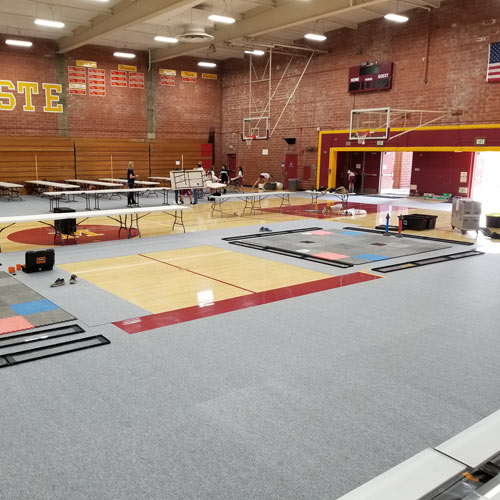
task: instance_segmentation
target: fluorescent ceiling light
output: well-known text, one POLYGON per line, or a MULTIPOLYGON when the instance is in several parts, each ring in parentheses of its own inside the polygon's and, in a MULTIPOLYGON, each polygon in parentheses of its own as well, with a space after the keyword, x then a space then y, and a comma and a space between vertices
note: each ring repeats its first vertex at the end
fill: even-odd
POLYGON ((401 15, 393 13, 389 13, 385 15, 384 18, 391 21, 402 23, 406 22, 410 19, 408 17, 401 15))
POLYGON ((231 24, 235 22, 235 19, 231 17, 224 16, 218 15, 213 14, 208 17, 209 20, 216 22, 228 24, 231 24))
POLYGON ((311 40, 318 41, 325 41, 327 37, 323 35, 314 33, 309 33, 305 35, 304 38, 311 40))
POLYGON ((178 43, 178 41, 175 37, 159 36, 159 35, 154 37, 154 40, 159 42, 170 43, 178 43))
POLYGON ((257 56, 261 56, 265 54, 265 52, 261 50, 253 49, 255 50, 245 50, 244 52, 247 54, 255 55, 257 56))
POLYGON ((127 58, 132 59, 136 57, 136 55, 132 53, 120 52, 114 52, 114 56, 116 57, 127 58))
POLYGON ((207 62, 201 61, 202 62, 198 62, 198 66, 205 67, 212 67, 210 68, 216 67, 216 63, 211 62, 207 62))
POLYGON ((26 47, 30 47, 32 46, 32 42, 30 41, 18 40, 8 39, 4 42, 8 45, 19 46, 26 47))
POLYGON ((42 19, 35 19, 34 23, 38 25, 49 27, 58 28, 62 28, 66 25, 62 22, 57 21, 42 19))

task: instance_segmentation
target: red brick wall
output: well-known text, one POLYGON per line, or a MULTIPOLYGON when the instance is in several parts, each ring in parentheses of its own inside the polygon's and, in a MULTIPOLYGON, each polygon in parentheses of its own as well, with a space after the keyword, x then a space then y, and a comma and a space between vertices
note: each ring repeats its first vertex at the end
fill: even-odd
MULTIPOLYGON (((211 130, 215 133, 216 141, 219 141, 221 114, 221 85, 220 68, 198 68, 197 59, 185 57, 173 60, 169 60, 153 65, 155 88, 155 103, 156 135, 157 139, 200 139, 207 142, 211 130), (159 68, 176 70, 175 86, 161 86, 159 68), (196 83, 187 83, 182 81, 181 71, 196 72, 198 76, 196 83), (202 73, 218 74, 218 80, 202 79, 202 73)), ((219 157, 218 164, 222 161, 219 157)))
MULTIPOLYGON (((64 83, 67 84, 67 66, 74 66, 77 59, 97 62, 97 67, 106 70, 106 97, 83 95, 69 95, 66 90, 64 111, 68 127, 60 132, 71 137, 119 138, 146 139, 148 134, 147 93, 147 74, 148 66, 147 53, 127 50, 136 54, 136 60, 119 59, 113 56, 114 48, 88 45, 64 55, 64 83), (137 71, 145 74, 145 89, 111 87, 109 70, 118 70, 118 64, 137 65, 137 71)), ((202 79, 202 73, 196 65, 197 60, 193 58, 182 58, 152 66, 155 89, 154 109, 156 126, 156 139, 195 139, 207 142, 211 131, 215 134, 216 141, 219 140, 221 115, 221 77, 216 80, 202 79), (160 86, 159 67, 177 70, 176 87, 160 86), (199 79, 193 84, 182 82, 181 71, 196 71, 199 79)), ((53 42, 33 38, 33 47, 29 49, 11 48, 0 39, 0 79, 15 82, 19 80, 36 81, 40 86, 40 94, 32 98, 37 110, 33 113, 25 112, 21 109, 24 102, 22 95, 15 94, 17 98, 17 105, 14 111, 0 111, 0 125, 3 135, 60 135, 58 115, 41 111, 45 101, 41 86, 41 82, 56 83, 56 47, 53 42)), ((216 69, 202 71, 206 73, 218 73, 216 69)))
MULTIPOLYGON (((113 56, 114 49, 110 47, 94 46, 85 46, 68 53, 65 57, 66 62, 65 66, 74 66, 77 60, 97 61, 97 67, 106 70, 106 97, 67 95, 68 135, 75 137, 111 137, 143 139, 147 137, 147 81, 144 89, 111 87, 109 70, 118 70, 118 65, 123 64, 137 66, 137 72, 144 73, 147 80, 147 64, 146 53, 140 51, 124 50, 126 52, 134 52, 137 56, 133 60, 117 58, 113 56)), ((65 76, 67 84, 67 72, 65 76)))
POLYGON ((41 110, 45 104, 45 93, 41 86, 42 83, 56 83, 55 58, 55 43, 46 40, 32 39, 34 46, 30 48, 11 47, 5 44, 4 40, 7 36, 0 36, 0 80, 10 80, 15 86, 17 81, 39 82, 39 95, 33 95, 33 103, 36 112, 23 112, 24 96, 14 91, 17 103, 13 111, 0 110, 0 129, 2 135, 15 136, 34 136, 38 135, 53 136, 59 136, 58 115, 53 113, 45 113, 41 110))
MULTIPOLYGON (((410 22, 400 25, 380 19, 359 25, 357 30, 344 29, 331 32, 327 42, 319 48, 329 50, 329 54, 316 56, 270 141, 257 141, 248 150, 239 139, 243 117, 248 115, 248 62, 230 60, 224 64, 223 89, 222 140, 220 146, 223 155, 229 152, 228 144, 235 144, 233 150, 238 156, 238 163, 246 166, 246 174, 253 178, 260 171, 265 170, 282 179, 281 162, 289 149, 282 137, 297 137, 296 151, 299 155, 299 166, 317 162, 317 155, 303 152, 308 145, 317 145, 317 129, 348 129, 351 109, 389 106, 393 108, 439 110, 463 109, 463 115, 448 118, 438 123, 452 125, 478 123, 498 123, 500 115, 500 85, 486 83, 485 78, 489 43, 499 41, 500 3, 496 0, 444 0, 439 9, 432 10, 430 15, 424 9, 415 9, 409 12, 410 22), (351 96, 347 91, 348 67, 366 61, 394 61, 394 78, 392 90, 351 96), (430 28, 430 37, 427 78, 425 77, 427 28, 430 28), (269 156, 261 156, 261 148, 269 148, 269 156), (487 24, 489 19, 496 19, 497 23, 487 24)), ((293 77, 283 79, 284 90, 293 87, 304 64, 304 59, 292 63, 289 72, 293 77)), ((273 60, 273 89, 277 84, 287 60, 276 56, 273 60)), ((271 108, 272 127, 283 101, 277 101, 271 108)), ((266 90, 263 84, 260 89, 262 99, 266 90)), ((264 62, 257 67, 262 72, 264 62)), ((285 93, 278 91, 278 96, 283 97, 285 93)))
POLYGON ((411 173, 413 157, 413 152, 400 152, 395 152, 394 177, 394 182, 393 187, 397 189, 398 188, 409 188, 411 183, 411 173))

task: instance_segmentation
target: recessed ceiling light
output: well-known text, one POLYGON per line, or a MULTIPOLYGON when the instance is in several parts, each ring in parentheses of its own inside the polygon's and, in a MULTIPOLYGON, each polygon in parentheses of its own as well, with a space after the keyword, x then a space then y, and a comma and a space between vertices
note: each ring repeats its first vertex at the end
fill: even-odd
POLYGON ((116 57, 127 58, 132 59, 136 57, 136 55, 132 53, 120 52, 114 52, 114 56, 116 57))
POLYGON ((34 23, 38 25, 49 27, 58 28, 62 28, 66 25, 62 22, 57 21, 42 19, 35 19, 34 23))
POLYGON ((211 62, 207 62, 201 61, 202 62, 198 62, 198 66, 205 67, 209 67, 211 68, 216 67, 216 63, 211 62))
POLYGON ((228 24, 231 24, 235 22, 235 19, 231 17, 218 15, 213 14, 208 17, 209 20, 216 22, 228 24))
POLYGON ((384 18, 391 21, 402 23, 406 22, 410 19, 408 17, 398 14, 393 13, 389 13, 385 15, 384 18))
POLYGON ((309 33, 305 35, 304 38, 311 40, 318 41, 325 41, 327 37, 323 35, 315 33, 309 33))
POLYGON ((178 43, 178 39, 173 37, 161 36, 159 35, 154 37, 154 40, 159 42, 170 43, 178 43))
POLYGON ((26 47, 30 47, 32 46, 32 42, 30 41, 18 40, 8 39, 4 42, 8 45, 19 46, 26 47))
POLYGON ((247 54, 259 56, 261 56, 265 54, 265 52, 261 50, 253 49, 255 50, 245 50, 244 52, 247 54))

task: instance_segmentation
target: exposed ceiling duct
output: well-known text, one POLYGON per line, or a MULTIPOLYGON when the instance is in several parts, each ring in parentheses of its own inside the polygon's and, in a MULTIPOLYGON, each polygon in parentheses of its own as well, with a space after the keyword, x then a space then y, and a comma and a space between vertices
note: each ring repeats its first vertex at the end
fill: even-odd
POLYGON ((207 42, 213 40, 215 37, 205 32, 203 28, 193 25, 189 25, 186 30, 186 31, 176 37, 180 41, 190 43, 198 43, 207 42))

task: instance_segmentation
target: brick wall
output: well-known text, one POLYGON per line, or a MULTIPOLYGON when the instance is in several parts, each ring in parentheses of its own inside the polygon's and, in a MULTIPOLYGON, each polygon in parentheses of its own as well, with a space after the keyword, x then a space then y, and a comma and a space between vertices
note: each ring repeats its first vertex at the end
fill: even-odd
MULTIPOLYGON (((161 139, 185 139, 190 138, 199 139, 207 142, 210 132, 215 133, 215 140, 219 140, 221 116, 221 80, 219 68, 199 68, 196 64, 198 59, 183 57, 153 65, 155 88, 155 104, 156 138, 161 139), (175 78, 175 86, 164 86, 160 84, 159 68, 176 70, 177 74, 175 78), (181 71, 196 72, 198 76, 196 83, 188 83, 182 81, 181 71), (206 79, 202 78, 202 73, 218 74, 217 80, 206 79)), ((218 163, 222 162, 219 157, 218 163)))
MULTIPOLYGON (((317 162, 316 154, 306 153, 305 148, 318 142, 317 128, 328 129, 348 129, 351 109, 389 106, 393 108, 439 110, 463 109, 463 115, 450 117, 438 123, 452 125, 479 123, 498 123, 500 114, 500 85, 485 83, 488 43, 500 41, 500 3, 496 0, 444 0, 439 8, 428 13, 422 9, 415 9, 409 12, 410 22, 400 25, 379 19, 359 25, 357 30, 343 29, 331 32, 326 43, 319 45, 321 49, 329 50, 329 54, 316 56, 305 74, 296 94, 270 140, 257 142, 248 149, 239 138, 243 117, 248 115, 248 61, 225 61, 223 76, 223 91, 222 140, 219 146, 223 156, 228 152, 228 144, 234 144, 233 152, 238 155, 237 162, 245 166, 247 175, 253 178, 260 171, 268 171, 279 179, 283 178, 281 163, 289 149, 282 137, 297 137, 296 151, 299 155, 299 169, 317 162), (352 95, 347 92, 348 68, 366 61, 394 61, 394 78, 392 91, 352 95), (426 61, 426 42, 429 29, 429 54, 426 61), (269 149, 269 156, 261 156, 262 147, 269 149), (498 20, 489 25, 491 19, 498 20)), ((305 60, 301 59, 292 63, 282 85, 281 98, 295 84, 305 60)), ((273 90, 277 85, 287 61, 284 57, 273 57, 273 90)), ((271 127, 279 114, 282 101, 276 101, 271 108, 271 127)), ((254 85, 254 93, 261 92, 260 104, 266 91, 264 83, 260 89, 254 85)), ((265 62, 257 64, 257 73, 262 72, 265 62)), ((301 182, 303 188, 309 183, 301 182)))
POLYGON ((411 175, 413 156, 413 152, 404 152, 396 151, 395 154, 393 186, 395 188, 409 188, 411 183, 411 175))
MULTIPOLYGON (((22 135, 55 136, 62 135, 78 137, 147 139, 148 135, 148 99, 147 83, 148 61, 146 52, 126 50, 137 54, 134 60, 119 59, 113 56, 114 48, 88 45, 75 50, 62 56, 62 75, 59 79, 65 86, 61 99, 64 105, 64 119, 59 122, 60 115, 41 111, 45 101, 43 92, 32 98, 37 110, 32 113, 23 111, 24 97, 16 93, 17 105, 14 111, 0 111, 0 125, 3 135, 22 135), (67 67, 75 65, 77 59, 96 62, 98 68, 105 69, 106 83, 106 95, 102 97, 86 95, 69 95, 67 87, 68 80, 67 67), (118 70, 118 64, 137 65, 137 71, 145 74, 145 89, 111 87, 109 70, 118 70)), ((196 65, 197 59, 186 57, 152 66, 154 85, 154 114, 156 139, 192 139, 208 141, 210 131, 218 141, 221 117, 221 79, 212 80, 202 78, 202 73, 196 65), (160 86, 159 68, 177 69, 174 87, 160 86), (196 83, 182 83, 181 71, 193 71, 199 73, 196 83)), ((3 44, 3 36, 0 45, 0 80, 11 80, 15 85, 18 80, 53 83, 57 83, 56 64, 56 45, 52 42, 39 39, 32 39, 34 46, 28 49, 13 48, 3 44)), ((206 73, 218 73, 213 70, 205 70, 206 73)))
POLYGON ((146 53, 139 51, 128 50, 124 52, 134 52, 137 56, 133 60, 117 58, 112 55, 116 49, 92 45, 79 48, 65 55, 65 75, 67 84, 67 66, 74 66, 77 60, 96 61, 98 68, 105 69, 106 73, 106 97, 101 97, 86 95, 68 95, 66 109, 68 121, 68 135, 75 137, 111 137, 143 139, 147 137, 147 89, 112 87, 110 81, 110 70, 118 70, 118 65, 123 64, 137 66, 137 72, 147 74, 147 64, 146 53))
POLYGON ((43 113, 42 109, 45 104, 44 90, 40 87, 42 83, 56 83, 55 58, 55 43, 46 40, 32 39, 35 45, 31 48, 21 48, 9 46, 4 43, 5 36, 0 36, 0 80, 10 80, 15 86, 17 81, 39 82, 39 95, 33 95, 33 103, 36 112, 23 112, 24 96, 14 91, 17 103, 13 111, 0 110, 0 128, 2 135, 15 136, 34 136, 38 135, 59 136, 58 115, 51 113, 43 113))

